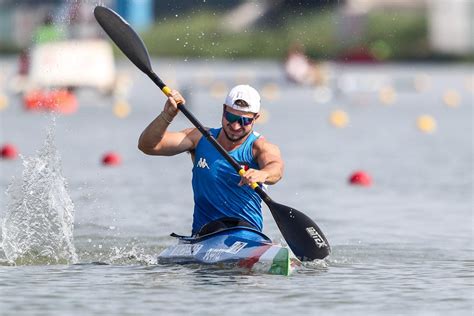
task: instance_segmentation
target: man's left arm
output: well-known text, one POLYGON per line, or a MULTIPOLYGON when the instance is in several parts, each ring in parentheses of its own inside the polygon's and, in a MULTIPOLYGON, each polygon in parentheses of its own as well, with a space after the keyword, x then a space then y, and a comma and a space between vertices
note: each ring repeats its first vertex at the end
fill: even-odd
POLYGON ((261 170, 249 169, 243 176, 240 185, 246 184, 250 184, 254 182, 269 184, 276 184, 283 176, 284 165, 279 148, 275 145, 268 142, 262 138, 254 142, 253 148, 254 156, 258 163, 261 170))

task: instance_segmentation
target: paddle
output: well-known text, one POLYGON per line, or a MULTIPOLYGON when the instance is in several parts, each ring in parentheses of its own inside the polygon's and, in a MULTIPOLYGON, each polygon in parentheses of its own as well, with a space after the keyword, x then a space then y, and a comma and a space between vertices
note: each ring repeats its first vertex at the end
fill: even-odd
MULTIPOLYGON (((329 243, 320 229, 310 218, 301 212, 287 206, 274 202, 262 188, 255 182, 251 186, 267 205, 284 238, 295 255, 302 261, 308 261, 316 259, 322 259, 329 255, 330 251, 329 243)), ((94 14, 96 19, 103 29, 127 57, 159 87, 165 95, 169 95, 171 91, 155 73, 152 69, 149 54, 142 40, 126 21, 109 8, 98 6, 94 10, 94 14)), ((227 152, 183 104, 179 104, 178 108, 206 138, 222 155, 241 176, 245 171, 227 152)))

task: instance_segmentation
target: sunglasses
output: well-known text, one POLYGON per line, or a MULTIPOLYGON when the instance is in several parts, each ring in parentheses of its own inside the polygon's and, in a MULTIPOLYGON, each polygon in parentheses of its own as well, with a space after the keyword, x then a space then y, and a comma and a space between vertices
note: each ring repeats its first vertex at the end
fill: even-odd
POLYGON ((225 110, 224 111, 224 116, 227 121, 232 124, 232 123, 237 122, 242 126, 247 126, 251 124, 254 120, 254 117, 247 117, 236 115, 225 110))

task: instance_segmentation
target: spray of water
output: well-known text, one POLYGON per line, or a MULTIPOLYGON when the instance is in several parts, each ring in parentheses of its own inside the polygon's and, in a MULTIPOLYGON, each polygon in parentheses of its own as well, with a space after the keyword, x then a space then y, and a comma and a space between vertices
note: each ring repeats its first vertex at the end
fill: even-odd
POLYGON ((77 262, 77 257, 73 243, 73 230, 74 206, 67 190, 67 183, 62 174, 60 156, 55 146, 55 126, 53 118, 53 123, 48 133, 45 143, 35 156, 24 159, 23 164, 24 168, 21 178, 14 178, 7 191, 7 208, 5 216, 2 222, 2 242, 5 255, 9 262, 15 264, 68 264, 77 262))

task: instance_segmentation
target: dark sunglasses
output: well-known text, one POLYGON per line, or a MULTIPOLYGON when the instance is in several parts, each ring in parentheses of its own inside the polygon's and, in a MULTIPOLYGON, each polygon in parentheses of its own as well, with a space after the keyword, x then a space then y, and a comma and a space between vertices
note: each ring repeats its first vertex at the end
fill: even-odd
POLYGON ((233 123, 238 121, 241 126, 247 126, 251 124, 253 122, 254 118, 255 117, 247 117, 236 115, 225 110, 224 111, 224 116, 227 121, 232 124, 233 123))

